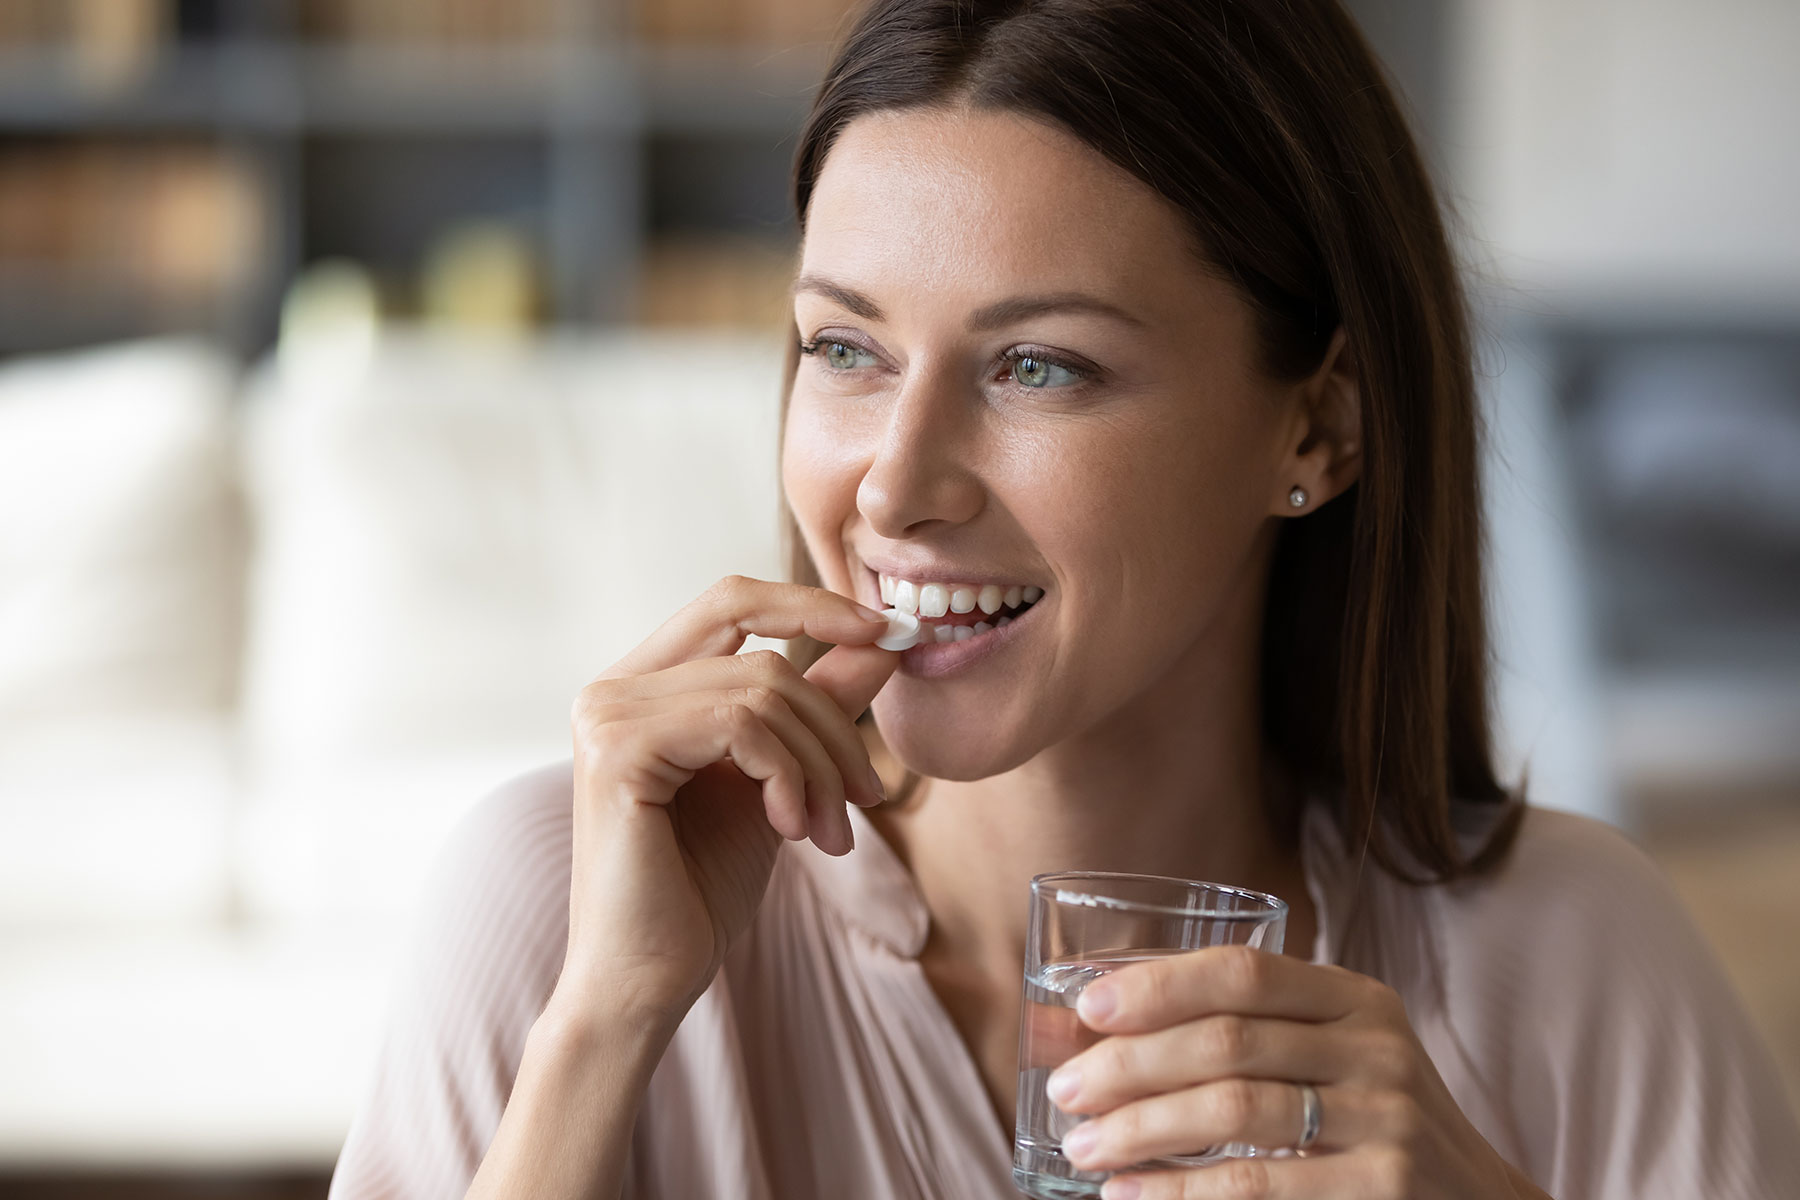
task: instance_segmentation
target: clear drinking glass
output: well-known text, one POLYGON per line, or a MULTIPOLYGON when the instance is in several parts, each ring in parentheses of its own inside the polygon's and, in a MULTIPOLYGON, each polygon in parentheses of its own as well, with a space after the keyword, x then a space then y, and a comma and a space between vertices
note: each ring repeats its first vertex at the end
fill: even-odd
MULTIPOLYGON (((1047 1098, 1044 1085, 1054 1069, 1101 1038, 1080 1023, 1074 1008, 1082 990, 1090 981, 1130 963, 1215 945, 1238 944, 1281 953, 1288 905, 1275 896, 1226 885, 1146 875, 1098 872, 1041 874, 1031 880, 1029 924, 1024 971, 1013 1174, 1016 1185, 1024 1194, 1046 1200, 1097 1196, 1110 1172, 1077 1171, 1061 1154, 1061 1138, 1085 1117, 1063 1113, 1047 1098)), ((1193 1155, 1160 1159, 1140 1166, 1181 1167, 1266 1153, 1248 1145, 1232 1143, 1203 1149, 1193 1155)))

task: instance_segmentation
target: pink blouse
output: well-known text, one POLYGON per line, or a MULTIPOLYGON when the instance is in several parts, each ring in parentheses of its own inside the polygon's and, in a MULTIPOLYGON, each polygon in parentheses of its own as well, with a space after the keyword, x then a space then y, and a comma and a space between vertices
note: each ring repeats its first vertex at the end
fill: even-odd
MULTIPOLYGON (((1492 1145, 1558 1200, 1780 1200, 1800 1196, 1800 1132, 1768 1053, 1671 886, 1643 853, 1612 828, 1575 816, 1533 808, 1504 867, 1480 880, 1415 889, 1348 854, 1324 805, 1305 814, 1301 853, 1319 920, 1313 956, 1382 978, 1401 993, 1415 1029, 1462 1110, 1492 1145)), ((919 966, 930 917, 909 873, 860 810, 851 808, 857 849, 835 860, 805 843, 784 843, 763 906, 712 985, 688 1014, 655 1072, 633 1133, 625 1200, 939 1200, 1012 1200, 1009 1136, 997 1126, 979 1071, 919 966)), ((564 761, 500 786, 463 821, 438 867, 423 934, 397 993, 373 1085, 346 1141, 331 1188, 331 1200, 462 1197, 500 1120, 529 1031, 553 987, 566 949, 573 769, 564 761)), ((1483 809, 1456 808, 1470 838, 1483 809)))

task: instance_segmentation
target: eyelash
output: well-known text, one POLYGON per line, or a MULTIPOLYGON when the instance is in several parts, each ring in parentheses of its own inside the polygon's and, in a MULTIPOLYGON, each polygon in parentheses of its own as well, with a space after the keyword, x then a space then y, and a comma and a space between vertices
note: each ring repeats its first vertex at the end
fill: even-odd
MULTIPOLYGON (((1039 391, 1076 390, 1093 381, 1093 373, 1068 361, 1041 353, 1028 352, 1017 348, 1006 350, 999 359, 1010 367, 1025 359, 1064 369, 1077 378, 1077 382, 1062 389, 1047 387, 1032 388, 1022 384, 1017 385, 1023 390, 1039 391)), ((815 355, 821 347, 836 344, 867 353, 872 353, 859 344, 839 338, 817 338, 811 341, 801 340, 797 345, 800 353, 805 356, 815 355)))

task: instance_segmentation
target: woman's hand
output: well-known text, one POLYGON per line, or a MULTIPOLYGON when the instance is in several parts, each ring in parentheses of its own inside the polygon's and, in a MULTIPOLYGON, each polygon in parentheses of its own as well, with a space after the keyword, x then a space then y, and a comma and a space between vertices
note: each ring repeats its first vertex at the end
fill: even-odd
POLYGON ((1068 1113, 1094 1114, 1063 1139, 1064 1153, 1082 1170, 1115 1170, 1169 1154, 1194 1154, 1221 1143, 1240 1142, 1270 1149, 1295 1145, 1302 1130, 1302 1082, 1316 1086, 1322 1120, 1316 1140, 1304 1156, 1239 1158, 1203 1167, 1115 1175, 1102 1190, 1106 1200, 1253 1198, 1257 1200, 1547 1200, 1541 1191, 1502 1159, 1462 1114, 1416 1036, 1395 991, 1367 976, 1256 949, 1216 946, 1123 968, 1086 987, 1077 1006, 1082 1022, 1107 1037, 1064 1063, 1048 1081, 1050 1099, 1068 1113))
POLYGON ((781 839, 811 839, 826 853, 846 854, 853 843, 845 802, 872 805, 883 799, 867 751, 853 723, 896 668, 900 656, 869 644, 888 630, 885 620, 843 595, 817 588, 731 576, 709 589, 583 690, 572 711, 575 801, 569 943, 551 1006, 558 1016, 600 1012, 673 1026, 710 982, 733 939, 746 927, 764 892, 781 839), (805 673, 771 649, 738 655, 747 634, 786 639, 803 633, 836 645, 805 673))

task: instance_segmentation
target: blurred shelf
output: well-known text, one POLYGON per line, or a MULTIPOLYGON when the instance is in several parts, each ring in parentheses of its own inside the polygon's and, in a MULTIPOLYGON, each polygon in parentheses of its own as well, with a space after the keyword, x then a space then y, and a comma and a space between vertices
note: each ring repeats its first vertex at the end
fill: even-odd
POLYGON ((1749 338, 1800 341, 1800 277, 1782 268, 1761 272, 1746 270, 1727 273, 1659 273, 1633 277, 1611 274, 1567 272, 1556 274, 1516 275, 1503 284, 1482 286, 1482 302, 1506 325, 1529 334, 1564 340, 1574 337, 1635 338, 1713 334, 1749 338))
POLYGON ((218 90, 218 55, 173 48, 155 62, 128 87, 85 81, 71 57, 9 47, 0 52, 0 131, 8 133, 45 133, 113 131, 217 129, 225 112, 218 90))
POLYGON ((828 62, 822 47, 807 46, 752 50, 740 47, 643 45, 638 53, 648 126, 659 131, 770 134, 787 139, 797 135, 828 62))
POLYGON ((213 298, 170 298, 105 275, 11 264, 0 270, 0 355, 36 349, 58 349, 218 325, 221 312, 244 306, 253 296, 248 286, 213 298))
POLYGON ((149 58, 101 76, 67 49, 0 48, 0 145, 18 176, 36 155, 79 146, 96 157, 141 146, 216 144, 258 181, 266 232, 244 269, 254 289, 203 320, 162 312, 107 289, 35 302, 30 289, 0 279, 0 313, 15 317, 0 334, 0 355, 182 327, 216 334, 251 356, 272 339, 282 292, 301 267, 322 257, 350 256, 400 276, 419 270, 427 247, 468 222, 508 224, 531 242, 542 270, 550 323, 576 325, 628 320, 646 243, 672 230, 784 238, 791 230, 785 175, 792 144, 826 64, 827 47, 612 39, 585 25, 561 41, 428 42, 312 40, 278 7, 262 6, 266 20, 238 22, 216 36, 172 40, 149 58))
POLYGON ((171 48, 129 86, 106 88, 85 82, 63 57, 15 51, 0 52, 0 133, 42 135, 144 132, 285 135, 312 133, 455 133, 645 135, 665 130, 782 135, 796 131, 825 62, 817 50, 640 44, 619 46, 343 47, 248 42, 171 48))

